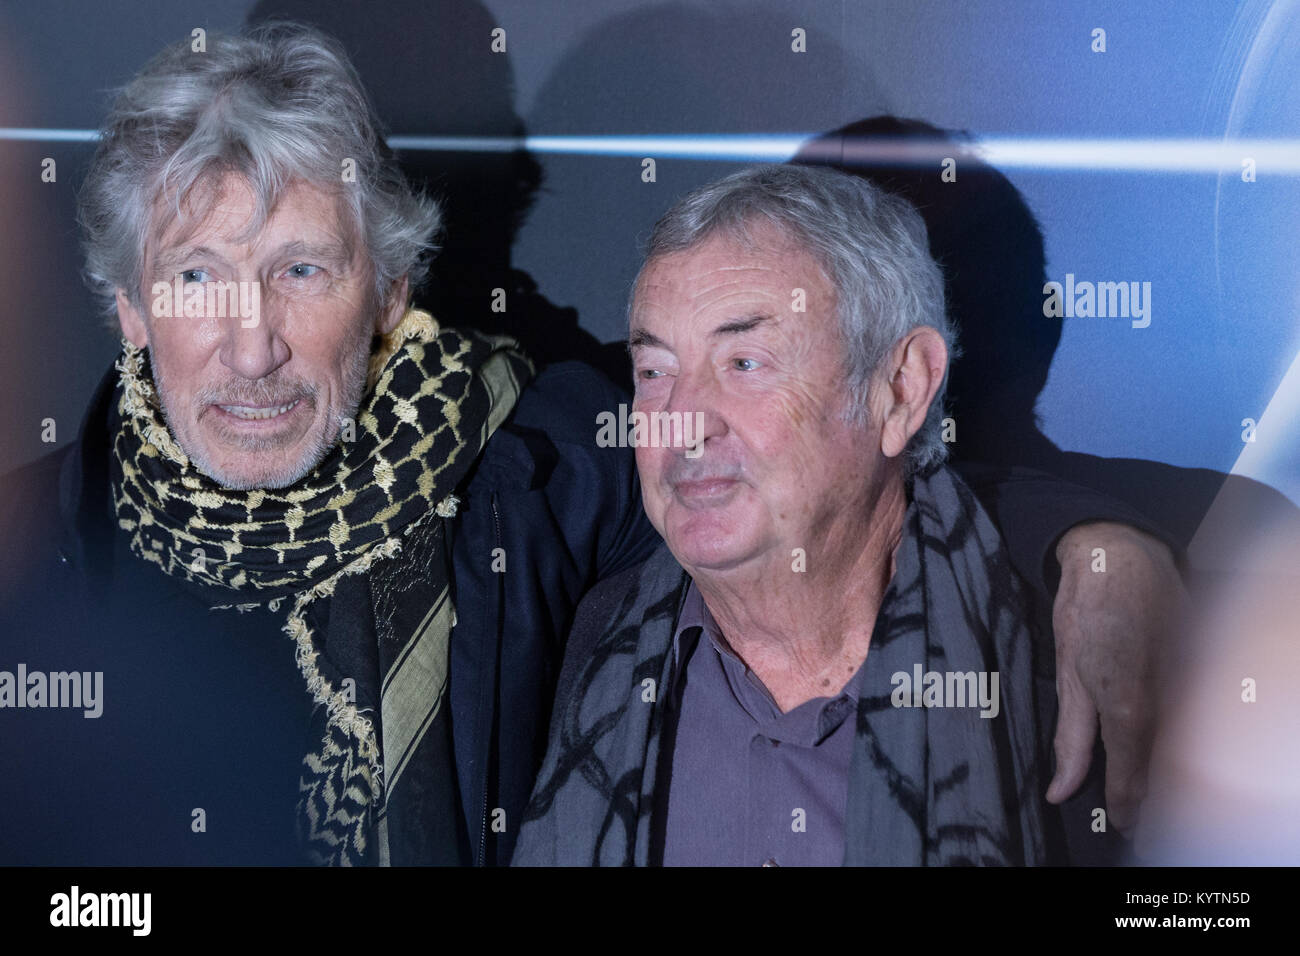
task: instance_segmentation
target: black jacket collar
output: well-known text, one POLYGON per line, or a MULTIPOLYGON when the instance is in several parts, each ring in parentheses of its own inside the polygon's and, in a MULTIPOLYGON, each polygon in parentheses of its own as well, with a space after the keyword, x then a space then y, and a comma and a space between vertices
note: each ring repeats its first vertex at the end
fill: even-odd
POLYGON ((61 463, 58 490, 62 554, 82 568, 103 573, 110 569, 112 558, 112 537, 115 528, 110 497, 108 461, 111 438, 108 432, 107 421, 118 377, 117 368, 110 366, 95 389, 88 409, 82 421, 77 439, 61 463))

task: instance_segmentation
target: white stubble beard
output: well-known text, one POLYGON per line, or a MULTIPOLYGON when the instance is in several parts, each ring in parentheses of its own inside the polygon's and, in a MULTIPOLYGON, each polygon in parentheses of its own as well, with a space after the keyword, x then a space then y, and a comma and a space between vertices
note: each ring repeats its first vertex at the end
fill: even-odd
MULTIPOLYGON (((342 408, 339 414, 328 417, 325 431, 310 435, 308 448, 300 458, 290 466, 277 467, 251 476, 233 474, 215 466, 201 443, 180 434, 168 412, 168 388, 158 365, 151 360, 151 365, 166 425, 193 465, 202 473, 224 487, 234 490, 275 489, 291 486, 312 472, 325 458, 337 443, 345 421, 355 421, 365 390, 372 336, 364 333, 355 343, 349 343, 351 354, 344 371, 342 408)), ((263 449, 251 447, 246 450, 255 453, 263 449)))

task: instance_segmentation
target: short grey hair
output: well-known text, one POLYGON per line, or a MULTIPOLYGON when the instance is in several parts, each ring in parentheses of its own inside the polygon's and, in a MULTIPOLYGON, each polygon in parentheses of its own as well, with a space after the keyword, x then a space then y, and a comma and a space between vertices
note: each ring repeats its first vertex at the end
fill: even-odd
MULTIPOLYGON (((773 225, 812 255, 833 285, 843 344, 848 417, 861 423, 865 417, 870 384, 895 344, 914 328, 931 326, 942 336, 952 359, 957 353, 955 331, 946 314, 943 274, 929 251, 927 231, 920 215, 908 201, 857 177, 825 167, 778 165, 749 168, 697 189, 680 199, 656 224, 647 245, 642 271, 656 258, 693 248, 719 234, 752 246, 754 226, 773 225)), ((947 373, 922 425, 905 450, 904 469, 909 476, 946 460, 948 450, 941 438, 947 373)))
POLYGON ((167 47, 121 90, 102 128, 98 147, 78 200, 86 262, 86 278, 112 323, 116 290, 122 288, 139 307, 144 253, 158 196, 166 199, 164 217, 182 215, 181 204, 195 186, 213 184, 215 174, 234 172, 244 176, 258 203, 249 230, 259 231, 287 186, 299 180, 341 195, 373 268, 376 302, 385 303, 393 282, 408 277, 414 289, 424 276, 428 258, 435 254, 442 215, 435 200, 413 192, 383 138, 381 125, 341 44, 314 28, 279 21, 238 36, 209 35, 205 52, 193 52, 189 38, 167 47), (355 160, 356 182, 343 182, 343 161, 355 160))

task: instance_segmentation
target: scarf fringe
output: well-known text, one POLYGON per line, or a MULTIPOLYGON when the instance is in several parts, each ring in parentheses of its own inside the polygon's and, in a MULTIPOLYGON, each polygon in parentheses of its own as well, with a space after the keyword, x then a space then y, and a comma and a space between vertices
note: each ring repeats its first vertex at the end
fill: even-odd
POLYGON ((326 741, 329 737, 330 726, 337 726, 359 742, 359 751, 371 768, 371 789, 373 798, 379 801, 383 788, 382 765, 373 722, 362 715, 355 705, 341 689, 335 689, 320 671, 317 663, 319 654, 313 642, 313 634, 304 617, 305 608, 315 599, 331 595, 343 575, 365 573, 379 558, 391 558, 401 551, 401 542, 391 537, 330 578, 299 594, 282 630, 295 641, 295 659, 315 703, 323 705, 327 708, 326 741))
MULTIPOLYGON (((319 654, 313 643, 313 632, 306 622, 304 611, 313 600, 332 595, 343 576, 366 573, 378 559, 393 559, 402 551, 402 543, 398 537, 390 537, 331 577, 296 595, 294 605, 281 629, 295 641, 295 659, 315 702, 327 708, 326 742, 331 726, 336 726, 359 742, 359 751, 370 765, 372 795, 377 802, 383 793, 382 757, 372 721, 363 715, 341 689, 335 689, 320 671, 317 662, 319 654)), ((443 518, 454 517, 460 500, 449 494, 432 513, 443 518)), ((431 512, 427 512, 404 527, 401 534, 408 535, 423 523, 431 512)), ((249 605, 234 605, 238 609, 246 609, 249 605)))
POLYGON ((155 389, 144 373, 144 351, 122 338, 123 352, 114 367, 120 372, 123 385, 123 396, 121 402, 121 413, 132 417, 141 423, 143 438, 179 466, 186 468, 191 464, 189 458, 172 436, 167 428, 160 425, 153 412, 158 406, 155 389))

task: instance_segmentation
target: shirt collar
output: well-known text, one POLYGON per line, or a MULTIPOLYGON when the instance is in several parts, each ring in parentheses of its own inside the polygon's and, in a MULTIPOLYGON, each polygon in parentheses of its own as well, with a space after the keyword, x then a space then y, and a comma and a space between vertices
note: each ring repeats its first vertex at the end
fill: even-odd
MULTIPOLYGON (((740 679, 740 673, 747 668, 725 641, 721 632, 695 583, 691 579, 684 597, 673 639, 673 674, 680 674, 699 645, 695 637, 706 637, 720 655, 736 666, 728 668, 729 678, 740 679), (697 628, 698 634, 691 633, 697 628)), ((805 742, 807 746, 825 738, 843 721, 858 699, 866 664, 865 660, 836 697, 821 698, 812 728, 813 739, 805 742)), ((801 710, 814 702, 810 700, 795 710, 801 710)), ((883 603, 878 614, 885 614, 887 610, 883 603)), ((781 717, 788 717, 796 711, 791 711, 781 717)))
POLYGON ((672 645, 674 666, 679 668, 683 663, 681 657, 683 650, 682 644, 685 633, 694 628, 700 628, 712 639, 719 633, 716 623, 704 602, 701 594, 692 579, 688 584, 682 607, 680 611, 672 645))

